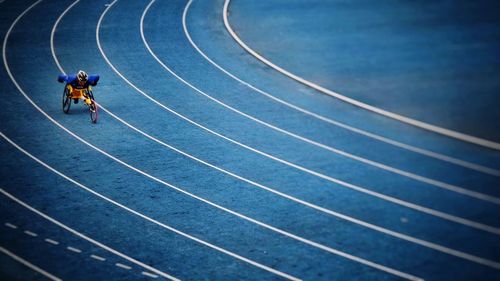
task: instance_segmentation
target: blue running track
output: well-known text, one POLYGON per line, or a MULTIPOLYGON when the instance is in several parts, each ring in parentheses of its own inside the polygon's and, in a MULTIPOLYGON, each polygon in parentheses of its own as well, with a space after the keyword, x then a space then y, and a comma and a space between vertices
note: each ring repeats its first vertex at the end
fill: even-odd
POLYGON ((500 280, 500 148, 499 112, 500 34, 499 6, 491 1, 465 2, 400 2, 344 1, 114 0, 0 0, 0 38, 2 43, 0 153, 0 280, 11 280, 500 280), (80 69, 102 77, 93 91, 99 108, 99 120, 93 125, 83 104, 73 104, 68 114, 63 113, 61 101, 63 86, 56 81, 58 73, 74 73, 80 69), (284 75, 242 47, 241 43, 280 67, 318 85, 374 107, 489 142, 491 147, 423 129, 347 103, 284 75))

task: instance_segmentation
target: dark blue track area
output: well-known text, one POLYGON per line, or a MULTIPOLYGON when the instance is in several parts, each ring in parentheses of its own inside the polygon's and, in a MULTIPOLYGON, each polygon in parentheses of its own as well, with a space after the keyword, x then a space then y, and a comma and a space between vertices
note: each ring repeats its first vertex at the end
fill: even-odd
POLYGON ((500 113, 496 108, 500 101, 497 93, 500 86, 498 75, 500 71, 500 4, 496 1, 487 0, 475 1, 414 1, 410 3, 398 1, 375 2, 371 1, 299 1, 277 0, 273 1, 234 1, 231 5, 231 22, 244 40, 259 52, 280 66, 328 88, 376 106, 434 124, 499 141, 500 137, 500 113))
MULTIPOLYGON (((149 280, 153 279, 212 280, 500 280, 500 152, 419 129, 336 100, 288 78, 261 63, 237 44, 228 32, 223 21, 224 0, 202 1, 137 0, 41 1, 0 1, 0 31, 2 44, 0 154, 0 280, 45 280, 41 270, 63 280, 149 280), (59 72, 74 73, 80 69, 102 77, 93 92, 99 107, 99 120, 93 125, 83 104, 73 104, 68 114, 62 113, 62 85, 56 82, 59 72)), ((361 48, 348 54, 316 47, 310 52, 299 51, 309 38, 318 36, 324 40, 348 40, 343 32, 314 28, 334 14, 358 16, 348 28, 372 23, 375 17, 360 17, 358 13, 369 10, 382 15, 392 9, 423 12, 416 3, 394 7, 391 2, 375 7, 358 4, 364 10, 340 11, 333 4, 269 1, 261 2, 232 0, 229 19, 246 43, 293 68, 298 65, 311 78, 334 74, 351 79, 384 79, 400 86, 405 83, 405 64, 392 76, 390 67, 380 71, 358 63, 371 53, 361 48), (344 58, 343 68, 305 66, 302 61, 325 62, 333 58, 344 58), (263 33, 261 22, 276 27, 263 33)), ((492 124, 498 121, 490 92, 482 92, 472 103, 473 108, 460 118, 475 123, 477 136, 495 140, 499 134, 492 124)), ((419 113, 429 97, 399 91, 396 96, 377 96, 377 102, 419 113)), ((339 80, 331 86, 364 98, 360 87, 339 80)), ((454 129, 444 116, 457 113, 447 106, 429 120, 454 129)), ((499 73, 493 61, 491 76, 468 80, 469 89, 499 73)), ((370 41, 381 35, 362 28, 356 39, 370 41)), ((446 65, 436 61, 435 74, 447 72, 446 65)), ((398 30, 400 21, 388 23, 387 30, 398 30)), ((448 88, 458 87, 453 79, 442 81, 448 88)), ((481 42, 481 47, 495 49, 496 43, 481 42)), ((453 101, 452 97, 444 95, 440 99, 453 101)), ((414 20, 427 20, 415 14, 414 20)))

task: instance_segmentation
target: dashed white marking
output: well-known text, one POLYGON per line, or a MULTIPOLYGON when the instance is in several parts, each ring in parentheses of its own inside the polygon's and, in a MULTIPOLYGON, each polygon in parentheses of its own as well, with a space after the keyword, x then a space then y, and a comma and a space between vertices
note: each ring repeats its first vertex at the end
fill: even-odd
POLYGON ((35 233, 27 230, 23 232, 28 235, 33 237, 37 237, 39 235, 35 233))
POLYGON ((10 74, 10 73, 9 72, 9 74, 10 74))
POLYGON ((1 252, 7 255, 18 262, 41 274, 50 279, 56 281, 58 281, 63 280, 53 275, 34 265, 13 253, 2 247, 0 247, 0 252, 1 252))
POLYGON ((5 223, 5 227, 6 226, 13 229, 17 229, 18 227, 17 226, 10 223, 5 223))
MULTIPOLYGON (((6 136, 0 130, 0 136, 12 145, 38 163, 58 175, 79 187, 110 203, 153 223, 196 242, 257 267, 290 280, 302 280, 300 279, 257 262, 220 247, 181 231, 151 218, 111 199, 76 181, 45 163, 25 150, 6 136)), ((144 175, 147 177, 181 192, 187 194, 191 197, 198 197, 163 181, 133 167, 91 144, 69 130, 56 121, 31 100, 22 89, 12 75, 6 61, 5 50, 6 42, 10 32, 8 32, 6 38, 4 39, 3 56, 7 72, 22 95, 38 110, 52 122, 80 141, 127 167, 144 175)), ((44 214, 13 196, 7 192, 0 188, 1 193, 50 221, 66 229, 74 234, 102 247, 115 254, 129 261, 167 278, 173 280, 178 280, 178 279, 125 255, 94 240, 68 227, 44 214)), ((102 20, 102 16, 98 25, 102 20)), ((209 204, 214 206, 214 203, 209 204)), ((206 200, 200 198, 205 202, 206 200)))
MULTIPOLYGON (((159 275, 174 281, 179 281, 179 279, 171 276, 154 268, 143 263, 130 257, 107 246, 77 231, 67 226, 47 215, 41 212, 17 198, 12 195, 4 190, 0 186, 0 193, 4 195, 22 206, 35 213, 47 220, 77 236, 116 255, 144 268, 156 273, 159 275)), ((0 136, 5 137, 5 136, 0 130, 0 136)), ((113 203, 113 204, 117 203, 113 201, 108 201, 113 203)), ((120 205, 123 209, 127 207, 120 205)), ((32 158, 37 160, 37 163, 40 159, 32 158)), ((28 154, 28 156, 33 157, 32 155, 28 154)), ((16 146, 17 149, 21 147, 16 146)), ((48 168, 51 166, 44 166, 48 168)), ((90 189, 87 191, 92 192, 90 189)), ((107 200, 111 200, 108 197, 107 200)), ((129 211, 133 212, 132 210, 129 211)))
POLYGON ((54 245, 59 245, 59 242, 55 241, 56 240, 48 239, 49 238, 45 239, 46 242, 54 245))
POLYGON ((115 263, 116 266, 124 269, 129 270, 131 269, 131 267, 120 263, 115 263))
MULTIPOLYGON (((17 87, 27 100, 31 102, 35 108, 36 108, 50 120, 64 130, 82 142, 97 150, 105 155, 122 164, 144 175, 157 181, 159 179, 153 178, 147 174, 143 173, 137 169, 119 160, 96 147, 90 144, 61 125, 52 118, 35 104, 18 85, 13 77, 10 75, 11 79, 17 87)), ((36 161, 45 166, 51 170, 76 184, 80 187, 85 189, 95 194, 96 193, 92 191, 78 183, 70 179, 61 173, 52 168, 31 155, 21 148, 15 144, 10 141, 9 142, 28 155, 36 161)), ((104 14, 103 14, 100 19, 98 23, 98 27, 96 29, 96 37, 99 50, 100 49, 101 53, 106 61, 115 72, 126 81, 127 81, 114 67, 108 59, 104 53, 100 45, 99 36, 99 29, 100 23, 104 14)), ((9 75, 10 71, 5 59, 4 62, 9 75)), ((132 83, 128 82, 134 89, 138 89, 132 83)), ((54 57, 56 63, 58 58, 54 57)), ((439 247, 440 251, 444 248, 439 247)), ((456 255, 456 251, 452 251, 456 255)), ((98 196, 104 199, 104 198, 96 194, 98 196)), ((107 197, 105 200, 109 201, 107 197)), ((125 207, 127 210, 129 209, 125 207)))
POLYGON ((101 261, 105 261, 106 259, 102 257, 95 255, 91 254, 93 255, 90 255, 91 258, 101 261))
POLYGON ((79 249, 69 246, 68 245, 67 249, 73 252, 77 253, 81 253, 82 251, 79 249))
POLYGON ((408 218, 404 217, 401 217, 400 220, 402 223, 407 223, 409 221, 408 218))
POLYGON ((153 278, 158 278, 158 276, 150 273, 148 272, 142 272, 142 276, 143 275, 153 278))

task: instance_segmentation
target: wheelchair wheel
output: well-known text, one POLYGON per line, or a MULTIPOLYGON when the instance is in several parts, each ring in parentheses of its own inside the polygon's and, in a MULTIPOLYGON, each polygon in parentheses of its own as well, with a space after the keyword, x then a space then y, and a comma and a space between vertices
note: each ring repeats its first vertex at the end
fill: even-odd
POLYGON ((96 123, 98 118, 98 110, 97 105, 93 99, 91 99, 91 103, 89 104, 89 108, 90 116, 92 123, 96 123))
POLYGON ((71 100, 70 94, 68 88, 65 87, 62 98, 62 103, 63 111, 64 113, 68 113, 70 108, 72 99, 71 100))

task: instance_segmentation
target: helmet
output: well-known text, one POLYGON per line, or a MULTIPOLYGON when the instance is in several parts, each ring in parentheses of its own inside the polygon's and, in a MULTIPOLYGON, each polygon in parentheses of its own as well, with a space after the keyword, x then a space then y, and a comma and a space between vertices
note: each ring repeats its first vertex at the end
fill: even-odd
POLYGON ((83 83, 87 82, 88 78, 87 72, 86 74, 84 71, 80 70, 79 72, 78 70, 77 77, 78 81, 83 83))

